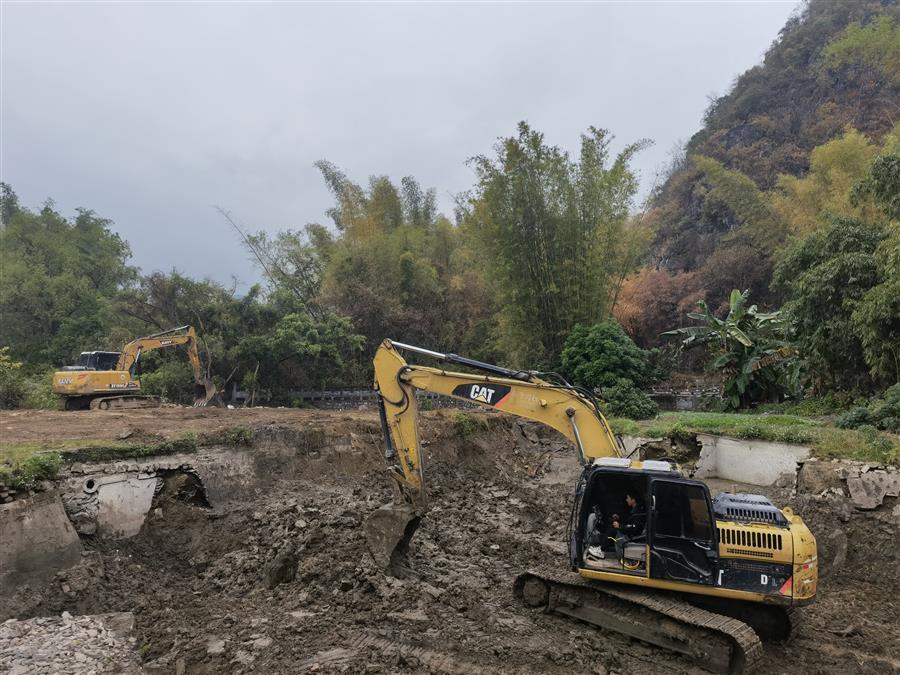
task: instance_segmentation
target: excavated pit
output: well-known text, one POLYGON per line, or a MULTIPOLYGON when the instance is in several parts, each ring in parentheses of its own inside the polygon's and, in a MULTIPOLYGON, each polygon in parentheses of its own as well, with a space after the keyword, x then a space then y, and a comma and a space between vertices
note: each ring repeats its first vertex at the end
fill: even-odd
MULTIPOLYGON (((145 460, 134 474, 155 469, 159 484, 138 534, 125 538, 83 533, 81 562, 43 582, 21 585, 0 599, 0 619, 131 612, 134 659, 146 673, 299 672, 604 672, 637 673, 693 672, 680 658, 628 639, 526 607, 512 594, 512 582, 523 569, 566 567, 564 539, 577 465, 572 451, 553 434, 499 415, 487 415, 488 426, 473 437, 464 433, 451 412, 426 414, 423 432, 427 445, 430 510, 419 526, 407 556, 409 571, 400 578, 387 575, 368 552, 363 522, 393 495, 382 466, 380 430, 374 416, 323 414, 300 426, 267 425, 256 428, 252 446, 219 446, 189 455, 145 460)), ((775 672, 889 672, 900 667, 900 628, 897 621, 897 521, 890 498, 879 509, 854 510, 833 484, 817 483, 797 492, 797 481, 786 487, 756 488, 780 505, 791 505, 806 518, 818 539, 824 568, 817 602, 799 612, 802 619, 788 644, 767 646, 763 668, 775 672)), ((5 642, 0 632, 0 670, 5 642)), ((83 484, 87 473, 69 476, 83 484)), ((84 473, 104 467, 82 466, 84 473)))

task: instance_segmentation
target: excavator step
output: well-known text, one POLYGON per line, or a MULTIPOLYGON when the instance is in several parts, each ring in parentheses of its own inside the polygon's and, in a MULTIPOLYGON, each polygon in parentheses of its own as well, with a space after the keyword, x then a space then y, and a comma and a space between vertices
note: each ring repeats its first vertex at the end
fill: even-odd
POLYGON ((751 627, 739 620, 699 608, 672 594, 653 592, 588 580, 573 572, 560 574, 529 571, 518 576, 514 583, 514 593, 528 606, 583 621, 678 653, 699 667, 714 673, 740 674, 750 671, 764 654, 759 637, 751 627))

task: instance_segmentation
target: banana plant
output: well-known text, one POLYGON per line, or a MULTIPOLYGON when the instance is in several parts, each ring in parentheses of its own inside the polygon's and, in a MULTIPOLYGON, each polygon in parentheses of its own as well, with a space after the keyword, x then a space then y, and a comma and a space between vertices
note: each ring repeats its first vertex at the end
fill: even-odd
POLYGON ((759 401, 778 400, 788 396, 797 396, 800 392, 800 361, 790 342, 791 322, 781 311, 761 312, 755 304, 749 304, 749 291, 734 290, 730 294, 728 314, 723 318, 717 317, 702 299, 698 303, 699 311, 686 314, 699 324, 668 331, 662 335, 680 337, 682 350, 704 345, 709 348, 711 357, 707 365, 707 370, 723 372, 727 378, 723 387, 723 397, 727 409, 738 409, 759 401))

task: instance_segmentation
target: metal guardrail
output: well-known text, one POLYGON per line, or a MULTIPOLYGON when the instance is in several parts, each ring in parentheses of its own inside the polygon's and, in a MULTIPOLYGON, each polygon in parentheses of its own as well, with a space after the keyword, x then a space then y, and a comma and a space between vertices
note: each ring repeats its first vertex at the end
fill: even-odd
MULTIPOLYGON (((377 397, 376 391, 369 389, 358 389, 354 390, 289 390, 289 395, 294 398, 317 407, 329 407, 352 406, 367 404, 375 405, 377 397)), ((470 408, 478 406, 455 399, 437 394, 432 392, 416 391, 416 397, 418 401, 428 401, 433 407, 453 407, 470 408)))
MULTIPOLYGON (((375 404, 377 400, 376 391, 369 389, 352 389, 350 390, 289 390, 290 397, 314 405, 331 406, 375 404)), ((661 390, 651 389, 647 394, 663 410, 683 410, 687 411, 702 410, 709 400, 720 397, 719 389, 685 390, 661 390)), ((478 407, 471 404, 431 392, 417 391, 416 396, 419 401, 427 400, 437 407, 478 407)))

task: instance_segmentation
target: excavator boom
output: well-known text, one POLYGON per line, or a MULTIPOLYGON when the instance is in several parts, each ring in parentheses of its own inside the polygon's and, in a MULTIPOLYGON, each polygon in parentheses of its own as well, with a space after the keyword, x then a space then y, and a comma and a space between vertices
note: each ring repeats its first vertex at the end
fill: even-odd
POLYGON ((619 446, 591 393, 565 383, 553 384, 531 371, 516 371, 450 354, 444 354, 385 339, 374 356, 375 388, 379 394, 380 410, 390 474, 396 483, 395 503, 378 510, 369 518, 367 534, 369 548, 376 560, 388 567, 398 562, 427 507, 425 484, 425 461, 418 433, 419 420, 415 391, 422 390, 488 406, 545 424, 557 430, 573 443, 583 464, 596 458, 619 456, 619 446), (482 371, 485 375, 448 371, 439 368, 408 364, 401 354, 401 350, 419 354, 438 360, 482 371))
POLYGON ((216 390, 214 384, 204 375, 199 353, 199 339, 193 326, 186 325, 144 337, 138 338, 125 345, 119 359, 116 370, 132 372, 142 354, 159 349, 183 345, 187 346, 187 355, 192 368, 195 386, 195 393, 194 406, 203 406, 215 396, 216 390))

